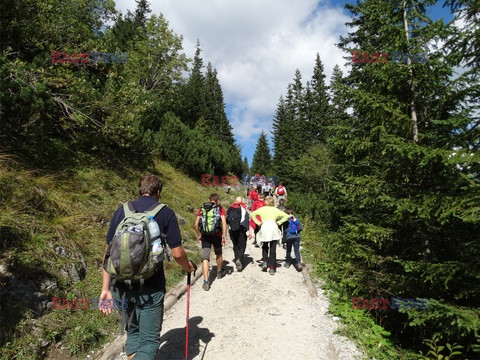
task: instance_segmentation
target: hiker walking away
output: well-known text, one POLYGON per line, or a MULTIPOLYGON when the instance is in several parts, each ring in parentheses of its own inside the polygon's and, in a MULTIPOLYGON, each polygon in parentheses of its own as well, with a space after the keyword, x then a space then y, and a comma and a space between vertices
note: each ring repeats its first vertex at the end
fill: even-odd
POLYGON ((287 245, 286 254, 286 258, 284 266, 288 269, 292 263, 291 252, 293 246, 295 257, 294 267, 299 271, 303 270, 302 269, 300 253, 300 233, 302 230, 302 226, 300 222, 293 214, 293 210, 287 209, 286 213, 289 214, 288 226, 285 231, 286 237, 286 247, 287 245))
POLYGON ((262 190, 264 183, 262 180, 262 179, 259 175, 257 178, 257 193, 260 195, 262 192, 262 190))
POLYGON ((275 190, 275 196, 277 200, 278 204, 282 198, 283 200, 284 198, 286 204, 288 200, 287 197, 287 192, 285 188, 286 187, 283 187, 282 183, 279 183, 278 187, 275 190))
POLYGON ((270 187, 269 183, 264 183, 263 188, 262 186, 262 191, 265 197, 270 196, 270 187))
POLYGON ((269 184, 269 192, 268 196, 273 196, 274 194, 275 184, 272 178, 270 178, 269 181, 268 186, 269 184))
MULTIPOLYGON (((282 245, 283 249, 286 249, 286 230, 288 226, 288 222, 284 222, 283 224, 279 226, 280 229, 282 233, 282 245)), ((285 200, 284 199, 280 199, 278 207, 276 208, 284 212, 286 212, 287 208, 284 206, 285 202, 285 200)))
POLYGON ((246 231, 248 230, 249 224, 249 216, 243 197, 237 197, 232 205, 228 209, 226 215, 226 220, 229 227, 229 234, 233 244, 234 256, 234 261, 237 271, 241 271, 245 265, 243 261, 246 247, 247 239, 246 231))
POLYGON ((253 186, 252 185, 249 195, 249 208, 251 211, 253 203, 257 200, 258 200, 258 194, 255 187, 253 186))
MULTIPOLYGON (((149 221, 157 222, 161 235, 166 237, 166 242, 171 249, 171 254, 178 264, 186 271, 190 273, 194 271, 194 267, 189 260, 182 246, 182 240, 174 210, 158 202, 162 188, 162 183, 156 175, 146 175, 140 179, 138 187, 140 197, 118 207, 112 217, 106 239, 107 245, 103 261, 104 266, 102 270, 102 287, 100 298, 102 304, 112 301, 112 294, 116 303, 121 299, 126 308, 122 315, 127 328, 127 338, 125 348, 129 360, 134 357, 140 359, 154 359, 160 344, 160 333, 162 326, 166 283, 162 261, 157 259, 156 263, 150 262, 153 270, 145 273, 137 279, 127 279, 132 270, 141 267, 148 255, 138 256, 141 251, 145 252, 145 241, 150 241, 145 234, 149 234, 146 230, 149 221), (139 248, 133 248, 132 239, 136 236, 143 239, 139 248), (124 251, 121 247, 122 241, 131 245, 126 259, 124 251), (137 225, 125 232, 125 227, 132 225, 131 220, 141 218, 137 225), (153 218, 148 220, 147 214, 152 214, 153 218)), ((101 306, 101 311, 107 315, 112 313, 112 307, 101 306)))
POLYGON ((280 242, 282 238, 282 234, 279 226, 288 220, 289 215, 273 206, 274 202, 273 198, 269 197, 265 200, 266 206, 260 208, 252 212, 250 215, 254 222, 261 227, 257 235, 257 241, 262 244, 262 271, 266 271, 268 267, 270 275, 274 275, 276 271, 276 250, 277 242, 280 242), (260 215, 261 221, 256 217, 260 215))
MULTIPOLYGON (((250 213, 250 221, 249 238, 255 237, 254 238, 253 244, 257 247, 259 247, 256 237, 258 232, 261 228, 254 222, 252 217, 250 213)), ((257 199, 256 199, 252 205, 252 206, 251 210, 254 211, 264 206, 265 206, 265 200, 264 202, 265 196, 261 193, 257 199)))
POLYGON ((204 281, 202 286, 205 291, 210 290, 209 275, 209 267, 211 247, 213 246, 216 257, 217 269, 217 278, 220 279, 225 276, 225 270, 221 268, 223 265, 222 248, 226 243, 226 233, 227 229, 225 209, 218 204, 219 198, 218 194, 212 193, 209 197, 209 202, 204 203, 197 213, 194 225, 198 240, 201 244, 202 250, 202 266, 204 281))

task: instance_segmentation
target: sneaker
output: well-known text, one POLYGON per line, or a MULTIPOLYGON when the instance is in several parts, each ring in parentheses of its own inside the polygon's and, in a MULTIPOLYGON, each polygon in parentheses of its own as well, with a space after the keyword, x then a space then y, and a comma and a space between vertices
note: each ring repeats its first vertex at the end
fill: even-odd
POLYGON ((210 289, 210 285, 209 281, 204 281, 203 286, 202 284, 202 288, 206 291, 208 291, 210 289))
POLYGON ((291 265, 290 261, 285 261, 284 266, 287 270, 291 265))
POLYGON ((241 271, 243 268, 242 262, 238 259, 235 262, 237 271, 241 271))
POLYGON ((222 270, 218 271, 217 275, 217 279, 221 279, 222 278, 226 275, 226 271, 224 269, 220 269, 222 270))
POLYGON ((268 267, 266 262, 263 262, 261 266, 262 271, 267 271, 268 267))
POLYGON ((295 268, 296 266, 296 270, 300 272, 301 270, 302 272, 302 267, 301 263, 296 263, 295 268))
POLYGON ((269 270, 269 274, 272 275, 276 274, 275 273, 275 269, 274 268, 270 268, 269 270))

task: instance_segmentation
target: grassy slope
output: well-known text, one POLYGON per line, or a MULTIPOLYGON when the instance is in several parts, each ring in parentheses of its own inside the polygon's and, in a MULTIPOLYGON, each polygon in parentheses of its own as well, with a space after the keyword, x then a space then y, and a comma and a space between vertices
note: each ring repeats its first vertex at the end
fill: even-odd
MULTIPOLYGON (((0 163, 0 265, 23 283, 39 283, 41 279, 49 279, 57 282, 57 288, 46 292, 49 297, 56 296, 69 299, 98 297, 101 284, 100 264, 105 245, 105 236, 112 213, 120 203, 136 197, 137 183, 141 173, 132 171, 121 176, 112 170, 85 168, 54 174, 41 174, 23 168, 2 156, 0 163), (59 274, 59 269, 81 264, 78 254, 82 255, 88 268, 85 278, 78 282, 73 282, 59 274), (66 249, 66 256, 57 255, 54 249, 59 245, 66 249)), ((0 321, 5 338, 0 338, 0 359, 30 359, 43 358, 81 358, 87 351, 97 348, 119 332, 119 316, 101 317, 99 310, 50 310, 40 318, 20 301, 3 295, 0 299, 0 321)), ((220 194, 222 206, 228 206, 234 194, 228 196, 219 188, 203 187, 166 163, 158 161, 150 172, 159 174, 164 184, 161 200, 174 209, 176 213, 187 220, 187 224, 180 226, 189 256, 198 262, 200 257, 193 230, 194 212, 187 209, 197 209, 208 197, 211 192, 216 191, 220 194)), ((185 277, 177 264, 173 262, 166 265, 167 283, 169 289, 185 277)), ((0 285, 5 286, 8 280, 0 275, 0 285)))

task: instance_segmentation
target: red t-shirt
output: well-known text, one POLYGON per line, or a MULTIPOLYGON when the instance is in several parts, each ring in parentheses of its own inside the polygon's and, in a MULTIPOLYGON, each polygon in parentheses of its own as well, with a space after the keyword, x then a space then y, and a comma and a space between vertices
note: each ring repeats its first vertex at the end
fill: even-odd
MULTIPOLYGON (((252 212, 264 206, 265 206, 265 204, 264 200, 256 200, 252 205, 252 212)), ((252 220, 254 219, 250 219, 250 226, 254 229, 256 229, 256 223, 252 220)), ((261 221, 261 218, 258 214, 257 216, 257 220, 261 221)))
MULTIPOLYGON (((226 216, 226 213, 224 208, 219 205, 217 205, 220 209, 220 216, 226 216)), ((216 233, 210 236, 222 236, 222 231, 220 231, 216 233)), ((197 212, 197 216, 201 216, 201 207, 197 212)))

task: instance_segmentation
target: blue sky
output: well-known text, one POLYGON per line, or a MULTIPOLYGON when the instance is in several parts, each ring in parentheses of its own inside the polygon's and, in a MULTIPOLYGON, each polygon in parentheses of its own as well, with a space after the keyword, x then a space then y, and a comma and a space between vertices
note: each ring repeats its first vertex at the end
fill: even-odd
MULTIPOLYGON (((190 57, 194 56, 196 40, 200 40, 204 64, 211 62, 213 67, 217 69, 219 80, 223 89, 227 115, 234 130, 235 139, 242 149, 242 157, 247 156, 250 165, 258 137, 262 130, 266 132, 272 146, 271 138, 272 122, 278 100, 292 80, 296 69, 300 70, 304 83, 311 77, 314 65, 316 54, 320 54, 328 81, 335 65, 339 64, 345 74, 349 67, 343 58, 344 54, 335 46, 340 36, 346 34, 347 30, 344 24, 350 19, 343 6, 347 1, 319 0, 164 0, 152 2, 150 6, 153 14, 163 13, 174 32, 183 36, 183 45, 185 53, 190 57)), ((428 12, 432 18, 444 17, 451 20, 449 9, 442 9, 443 0, 428 12)), ((125 13, 127 9, 135 10, 135 0, 117 0, 117 9, 125 13)))

